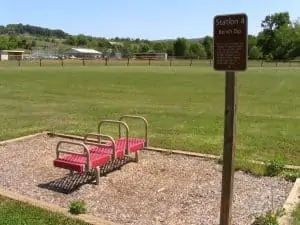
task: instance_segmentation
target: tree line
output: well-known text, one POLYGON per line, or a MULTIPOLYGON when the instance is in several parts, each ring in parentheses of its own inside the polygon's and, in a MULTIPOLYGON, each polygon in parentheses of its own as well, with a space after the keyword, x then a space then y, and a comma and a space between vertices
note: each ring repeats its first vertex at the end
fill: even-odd
MULTIPOLYGON (((121 38, 117 37, 109 40, 105 38, 88 36, 82 34, 76 35, 71 35, 61 30, 53 30, 35 26, 19 24, 10 24, 6 26, 0 26, 0 49, 13 49, 20 48, 29 50, 35 47, 42 47, 46 48, 51 44, 68 47, 72 46, 81 47, 94 48, 101 51, 106 55, 114 54, 119 51, 125 57, 129 56, 135 53, 148 52, 166 52, 169 56, 186 57, 195 57, 212 59, 213 55, 213 37, 207 36, 196 41, 189 40, 183 37, 179 37, 175 40, 169 41, 151 41, 143 39, 139 39, 121 38), (28 38, 29 35, 35 38, 28 38)), ((279 12, 265 17, 261 24, 262 29, 257 36, 251 35, 248 36, 248 51, 249 59, 284 60, 294 59, 300 56, 300 21, 292 22, 288 12, 279 12)))

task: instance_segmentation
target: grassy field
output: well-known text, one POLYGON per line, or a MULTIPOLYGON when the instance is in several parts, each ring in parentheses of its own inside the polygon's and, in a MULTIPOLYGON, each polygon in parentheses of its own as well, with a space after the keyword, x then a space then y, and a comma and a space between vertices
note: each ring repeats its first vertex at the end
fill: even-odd
POLYGON ((67 225, 88 225, 88 224, 80 221, 67 218, 63 215, 56 213, 49 212, 32 206, 30 205, 6 198, 0 196, 0 221, 1 225, 38 225, 36 224, 43 225, 58 225, 62 224, 67 225))
POLYGON ((293 213, 292 217, 293 215, 293 225, 299 225, 300 223, 300 204, 299 204, 293 213))
MULTIPOLYGON (((82 134, 96 130, 97 124, 101 119, 116 119, 123 114, 137 114, 144 115, 150 122, 150 142, 151 146, 182 149, 214 154, 222 153, 224 102, 224 73, 214 71, 209 66, 197 67, 155 67, 137 66, 133 67, 119 66, 102 67, 98 66, 40 67, 33 66, 19 67, 0 64, 1 77, 0 88, 0 102, 1 140, 44 130, 82 134)), ((299 135, 300 127, 300 89, 298 88, 300 83, 299 68, 268 68, 250 67, 247 72, 238 74, 238 90, 237 157, 241 159, 255 159, 259 160, 278 159, 286 163, 300 165, 299 135)), ((133 134, 139 134, 143 131, 136 129, 133 134)))

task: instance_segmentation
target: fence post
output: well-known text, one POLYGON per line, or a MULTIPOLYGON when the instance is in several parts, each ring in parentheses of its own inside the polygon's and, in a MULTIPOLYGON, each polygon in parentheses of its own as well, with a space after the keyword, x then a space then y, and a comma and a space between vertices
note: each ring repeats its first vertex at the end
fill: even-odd
POLYGON ((129 64, 130 58, 128 56, 127 62, 127 66, 129 66, 129 64))
POLYGON ((105 60, 105 66, 108 66, 108 57, 106 57, 105 60))
POLYGON ((172 58, 171 56, 169 65, 171 68, 172 64, 173 56, 172 58))
POLYGON ((21 64, 21 61, 19 57, 18 61, 18 65, 20 68, 21 64))
POLYGON ((41 68, 42 66, 42 59, 40 57, 39 62, 41 68))
POLYGON ((64 66, 64 62, 62 57, 61 59, 61 64, 62 68, 64 66))
POLYGON ((190 68, 192 66, 193 58, 191 58, 190 63, 190 68))
POLYGON ((85 66, 85 60, 83 56, 82 61, 83 66, 85 66))
POLYGON ((150 67, 151 63, 151 59, 149 58, 148 66, 149 65, 150 67))

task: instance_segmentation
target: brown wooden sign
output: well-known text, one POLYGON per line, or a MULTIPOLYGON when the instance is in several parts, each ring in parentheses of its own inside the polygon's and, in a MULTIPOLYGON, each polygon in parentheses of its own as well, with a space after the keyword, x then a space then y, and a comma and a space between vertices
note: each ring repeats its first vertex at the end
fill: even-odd
POLYGON ((246 14, 231 14, 227 15, 218 15, 214 17, 214 69, 220 71, 244 71, 247 69, 248 47, 248 18, 246 14))

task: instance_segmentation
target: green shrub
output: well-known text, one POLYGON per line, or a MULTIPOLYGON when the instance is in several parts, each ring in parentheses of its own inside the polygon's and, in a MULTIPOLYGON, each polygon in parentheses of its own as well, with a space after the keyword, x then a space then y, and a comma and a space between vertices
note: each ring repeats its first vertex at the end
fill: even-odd
POLYGON ((278 176, 284 169, 284 164, 279 162, 280 161, 273 160, 266 163, 265 168, 265 176, 269 176, 273 177, 274 176, 278 176))
POLYGON ((76 201, 71 201, 69 207, 69 212, 72 214, 81 214, 86 213, 87 209, 86 208, 85 202, 82 200, 74 200, 76 201))

